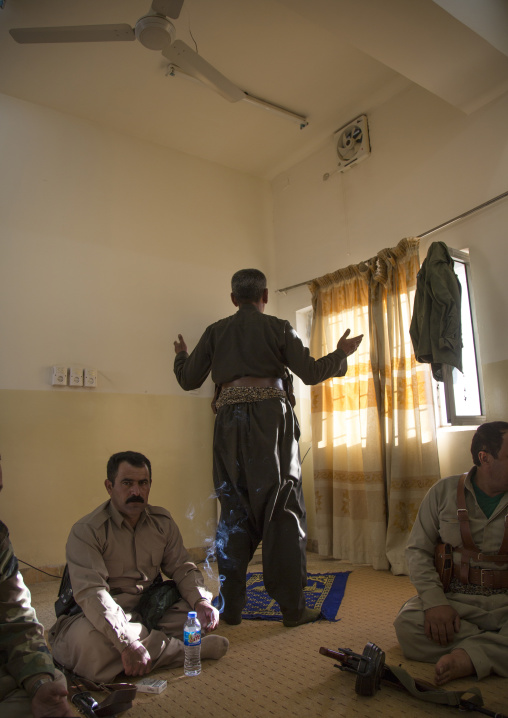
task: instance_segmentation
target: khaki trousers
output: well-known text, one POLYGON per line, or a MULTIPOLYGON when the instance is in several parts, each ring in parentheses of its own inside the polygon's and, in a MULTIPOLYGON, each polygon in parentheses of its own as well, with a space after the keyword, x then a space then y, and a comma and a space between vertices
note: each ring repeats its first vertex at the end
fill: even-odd
MULTIPOLYGON (((71 617, 61 616, 49 632, 49 640, 54 658, 57 662, 78 675, 96 682, 110 683, 123 669, 120 653, 88 620, 83 614, 71 617)), ((148 631, 144 625, 133 620, 127 625, 126 632, 130 642, 140 641, 149 653, 152 660, 152 670, 165 666, 183 666, 184 658, 183 629, 188 611, 192 610, 188 603, 182 599, 169 608, 162 617, 157 630, 148 631)), ((135 620, 137 614, 132 614, 135 620)))
POLYGON ((457 611, 460 617, 460 630, 455 635, 454 641, 446 646, 442 646, 427 638, 424 632, 424 613, 421 600, 416 596, 408 600, 402 607, 394 623, 398 640, 406 658, 429 663, 435 663, 443 656, 458 648, 465 650, 472 662, 479 680, 492 673, 508 678, 508 596, 504 594, 484 596, 448 593, 446 597, 449 605, 457 611))

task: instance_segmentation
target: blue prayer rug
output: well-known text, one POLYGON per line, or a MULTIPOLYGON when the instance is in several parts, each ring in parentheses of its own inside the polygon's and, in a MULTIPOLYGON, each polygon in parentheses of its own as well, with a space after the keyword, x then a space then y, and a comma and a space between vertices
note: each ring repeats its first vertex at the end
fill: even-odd
MULTIPOLYGON (((345 591, 347 579, 350 572, 320 574, 311 572, 307 575, 308 585, 304 590, 306 605, 310 608, 320 608, 322 617, 329 621, 338 621, 336 617, 345 591)), ((264 586, 262 573, 247 573, 247 603, 242 614, 242 619, 257 619, 278 621, 283 620, 279 605, 268 595, 264 586)))

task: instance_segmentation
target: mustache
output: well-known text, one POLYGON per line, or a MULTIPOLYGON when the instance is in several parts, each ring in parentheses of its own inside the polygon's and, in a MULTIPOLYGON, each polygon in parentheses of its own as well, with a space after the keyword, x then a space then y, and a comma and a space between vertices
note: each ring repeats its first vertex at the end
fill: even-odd
POLYGON ((144 499, 140 496, 135 495, 128 498, 125 503, 127 504, 132 503, 144 503, 144 499))

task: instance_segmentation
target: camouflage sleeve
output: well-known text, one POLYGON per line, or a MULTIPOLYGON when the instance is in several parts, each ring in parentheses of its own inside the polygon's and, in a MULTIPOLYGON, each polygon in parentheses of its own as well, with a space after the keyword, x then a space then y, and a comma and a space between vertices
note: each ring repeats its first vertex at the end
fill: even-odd
POLYGON ((30 603, 30 593, 21 576, 5 524, 0 521, 0 661, 20 686, 24 680, 35 674, 44 673, 55 676, 55 668, 44 638, 44 629, 37 619, 36 614, 30 603))

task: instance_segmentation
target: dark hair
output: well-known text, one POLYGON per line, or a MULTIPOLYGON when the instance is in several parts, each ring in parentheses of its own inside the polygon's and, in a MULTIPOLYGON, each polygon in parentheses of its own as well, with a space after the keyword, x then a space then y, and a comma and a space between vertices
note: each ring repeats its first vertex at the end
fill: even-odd
POLYGON ((150 481, 152 477, 151 468, 151 464, 147 457, 138 452, 129 451, 119 452, 111 456, 107 464, 107 478, 113 485, 118 473, 119 466, 122 462, 126 462, 131 465, 140 468, 146 466, 148 469, 150 481))
POLYGON ((247 303, 258 302, 262 297, 263 293, 266 288, 267 284, 265 275, 259 270, 255 269, 244 269, 236 272, 233 276, 231 282, 232 292, 236 300, 240 303, 247 303))
POLYGON ((484 451, 496 458, 503 442, 503 436, 508 430, 508 423, 503 421, 495 421, 480 425, 473 437, 471 445, 471 452, 474 464, 479 467, 481 463, 478 455, 480 451, 484 451))

